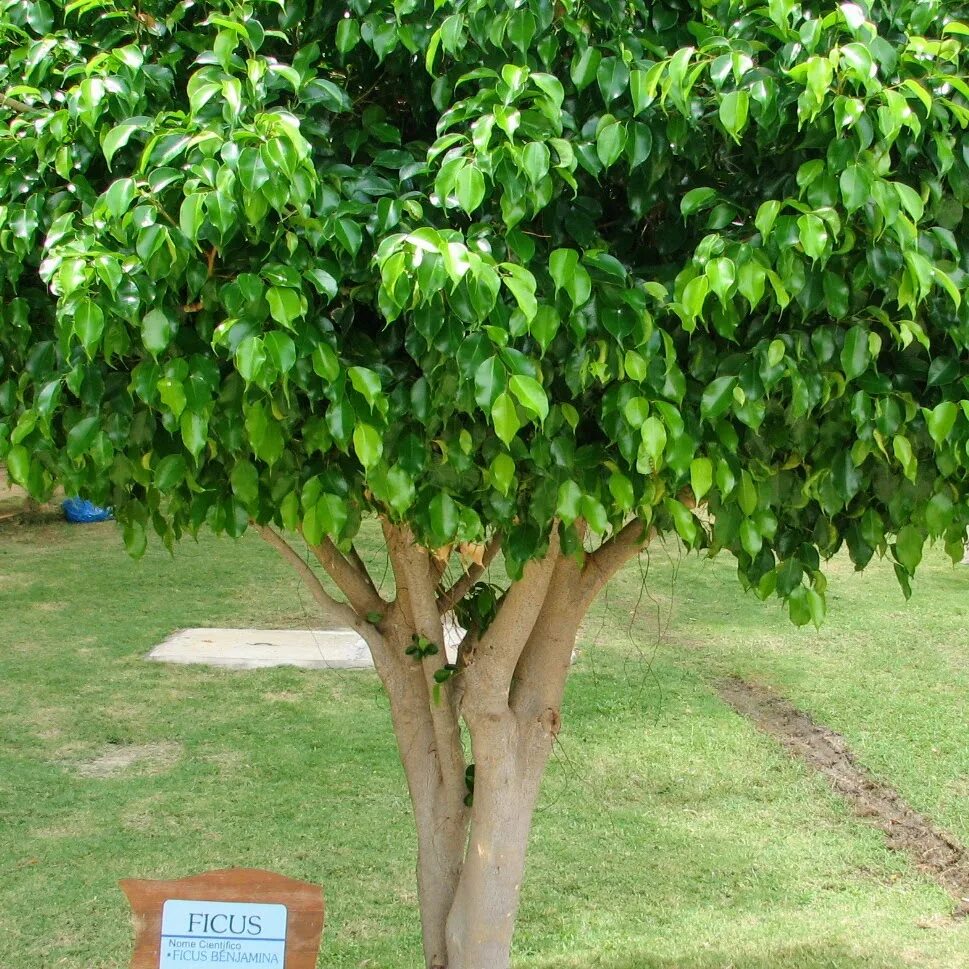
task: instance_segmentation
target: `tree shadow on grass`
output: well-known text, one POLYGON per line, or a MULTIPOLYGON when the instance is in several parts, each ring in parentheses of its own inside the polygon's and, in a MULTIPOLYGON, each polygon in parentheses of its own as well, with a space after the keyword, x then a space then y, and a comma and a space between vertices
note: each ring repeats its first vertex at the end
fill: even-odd
POLYGON ((911 969, 911 964, 898 957, 882 954, 859 954, 847 951, 842 946, 820 944, 774 948, 762 953, 733 953, 710 951, 676 957, 652 956, 645 952, 633 952, 617 957, 578 956, 557 958, 546 961, 521 963, 521 969, 911 969))

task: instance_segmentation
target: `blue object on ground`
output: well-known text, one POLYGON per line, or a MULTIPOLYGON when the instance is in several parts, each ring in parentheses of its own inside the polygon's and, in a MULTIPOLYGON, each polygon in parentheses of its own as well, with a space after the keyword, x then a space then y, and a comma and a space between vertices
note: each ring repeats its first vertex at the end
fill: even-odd
POLYGON ((86 500, 78 498, 69 498, 64 501, 62 505, 65 516, 68 522, 75 523, 95 523, 102 522, 112 519, 113 515, 110 509, 101 508, 86 500))

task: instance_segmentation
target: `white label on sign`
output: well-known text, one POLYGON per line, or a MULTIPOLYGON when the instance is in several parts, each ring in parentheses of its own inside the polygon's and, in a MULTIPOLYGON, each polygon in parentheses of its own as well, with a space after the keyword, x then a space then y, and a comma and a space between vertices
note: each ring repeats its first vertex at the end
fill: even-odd
POLYGON ((165 901, 162 912, 160 969, 187 969, 195 965, 256 966, 284 969, 287 920, 286 905, 182 900, 171 899, 165 901))

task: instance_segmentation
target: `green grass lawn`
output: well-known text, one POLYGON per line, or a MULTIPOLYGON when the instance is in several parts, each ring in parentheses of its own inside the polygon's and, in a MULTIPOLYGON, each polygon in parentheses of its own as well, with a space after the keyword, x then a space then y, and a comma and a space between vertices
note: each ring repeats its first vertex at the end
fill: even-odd
MULTIPOLYGON (((829 623, 819 632, 791 628, 777 605, 743 596, 728 558, 710 562, 657 549, 651 554, 645 595, 636 565, 614 583, 587 623, 567 699, 564 728, 537 816, 516 944, 518 969, 966 969, 969 965, 969 922, 951 921, 951 900, 850 812, 823 784, 717 699, 715 682, 732 671, 772 686, 848 737, 862 761, 934 820, 969 842, 969 649, 966 636, 969 574, 929 555, 907 605, 886 566, 855 577, 843 562, 833 563, 829 623)), ((311 626, 320 618, 294 576, 260 540, 186 542, 172 559, 156 547, 138 564, 126 558, 114 526, 46 525, 0 531, 0 968, 8 969, 122 969, 131 957, 131 920, 116 881, 123 877, 177 877, 215 867, 261 866, 323 884, 328 912, 320 967, 414 969, 420 964, 411 818, 383 697, 372 673, 277 670, 230 672, 145 663, 146 651, 177 628, 202 625, 311 626)))

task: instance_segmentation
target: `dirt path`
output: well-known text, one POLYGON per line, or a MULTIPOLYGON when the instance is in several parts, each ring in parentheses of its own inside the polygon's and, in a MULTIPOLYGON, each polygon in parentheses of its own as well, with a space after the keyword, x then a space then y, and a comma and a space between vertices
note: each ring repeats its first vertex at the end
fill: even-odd
POLYGON ((969 916, 969 853, 952 835, 939 829, 909 806, 893 789, 875 778, 863 767, 857 764, 844 738, 814 721, 787 701, 766 688, 733 678, 720 684, 719 695, 734 709, 777 740, 792 754, 823 775, 838 794, 847 798, 856 814, 878 827, 885 833, 889 847, 908 855, 919 869, 939 882, 957 900, 956 915, 969 916))

